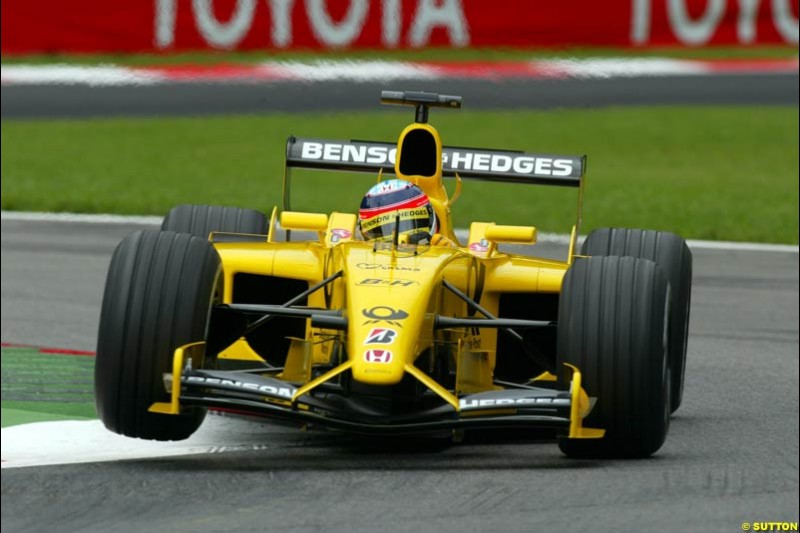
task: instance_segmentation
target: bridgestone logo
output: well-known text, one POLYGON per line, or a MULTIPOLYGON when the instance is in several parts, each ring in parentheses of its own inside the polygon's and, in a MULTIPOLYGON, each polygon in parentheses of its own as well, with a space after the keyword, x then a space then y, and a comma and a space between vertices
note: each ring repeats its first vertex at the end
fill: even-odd
POLYGON ((459 403, 462 410, 485 408, 514 407, 537 406, 570 406, 570 400, 565 398, 509 398, 505 399, 461 399, 459 403))
POLYGON ((227 387, 238 388, 244 390, 262 393, 267 395, 291 399, 296 389, 285 387, 279 387, 268 385, 264 385, 236 380, 221 379, 217 378, 196 376, 190 376, 181 378, 184 383, 200 383, 210 385, 215 385, 227 387))
POLYGON ((392 344, 397 336, 397 331, 389 328, 372 328, 372 329, 367 336, 364 342, 365 345, 376 344, 392 344))

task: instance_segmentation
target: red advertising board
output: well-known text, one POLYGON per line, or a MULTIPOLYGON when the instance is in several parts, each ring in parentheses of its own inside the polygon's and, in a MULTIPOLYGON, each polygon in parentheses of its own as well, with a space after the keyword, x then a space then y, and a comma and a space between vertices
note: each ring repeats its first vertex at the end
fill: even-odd
POLYGON ((142 0, 115 1, 99 0, 2 0, 1 46, 3 54, 74 52, 162 52, 216 49, 259 50, 302 49, 461 47, 528 47, 611 46, 615 47, 798 44, 798 0, 504 0, 500 1, 472 0, 142 0))

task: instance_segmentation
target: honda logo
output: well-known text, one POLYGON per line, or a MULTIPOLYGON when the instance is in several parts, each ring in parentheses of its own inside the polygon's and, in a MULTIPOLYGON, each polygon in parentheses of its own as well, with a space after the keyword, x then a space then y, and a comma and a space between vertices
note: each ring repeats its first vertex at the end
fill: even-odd
POLYGON ((391 351, 385 350, 376 350, 369 350, 365 351, 364 356, 365 361, 371 363, 382 363, 386 364, 391 362, 393 356, 391 351))

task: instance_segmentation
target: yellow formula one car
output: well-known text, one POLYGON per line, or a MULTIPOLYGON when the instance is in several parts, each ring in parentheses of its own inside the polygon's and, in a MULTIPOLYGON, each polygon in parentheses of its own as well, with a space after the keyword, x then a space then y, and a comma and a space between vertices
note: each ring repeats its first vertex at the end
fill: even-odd
POLYGON ((593 231, 577 253, 580 208, 565 262, 500 252, 498 243, 535 244, 536 228, 472 222, 467 243, 460 244, 453 229, 443 177, 456 178, 455 197, 465 179, 576 187, 581 195, 586 157, 532 154, 512 151, 446 147, 428 120, 429 107, 461 108, 461 98, 429 93, 384 91, 382 102, 415 106, 415 121, 401 132, 397 143, 288 138, 280 230, 276 230, 276 209, 270 219, 254 210, 212 206, 177 206, 166 216, 161 231, 140 231, 127 236, 116 249, 109 268, 100 323, 95 375, 97 411, 108 429, 127 436, 160 440, 186 439, 200 426, 208 407, 233 410, 298 424, 364 434, 432 434, 476 428, 555 428, 561 450, 569 456, 643 457, 656 452, 666 439, 671 414, 681 403, 691 288, 691 254, 683 238, 664 232, 610 228, 593 231), (296 167, 395 174, 367 196, 359 213, 296 213, 289 209, 290 172, 296 167), (298 231, 314 237, 298 242, 298 231))

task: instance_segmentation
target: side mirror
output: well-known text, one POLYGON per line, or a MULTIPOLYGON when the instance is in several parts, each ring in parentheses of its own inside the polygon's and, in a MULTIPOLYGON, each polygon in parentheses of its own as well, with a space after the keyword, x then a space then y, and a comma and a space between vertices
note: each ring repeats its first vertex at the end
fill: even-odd
POLYGON ((535 244, 537 240, 537 231, 535 227, 529 226, 490 225, 485 228, 485 237, 488 241, 496 243, 519 244, 535 244))
POLYGON ((283 211, 280 216, 280 222, 282 229, 287 230, 310 231, 316 232, 320 235, 320 239, 324 241, 324 234, 328 226, 328 217, 326 214, 316 213, 296 212, 290 211, 283 211))
POLYGON ((281 213, 280 220, 281 227, 284 229, 310 231, 326 231, 328 223, 328 215, 320 213, 310 213, 302 212, 286 211, 281 213))

